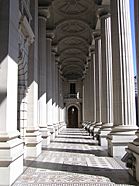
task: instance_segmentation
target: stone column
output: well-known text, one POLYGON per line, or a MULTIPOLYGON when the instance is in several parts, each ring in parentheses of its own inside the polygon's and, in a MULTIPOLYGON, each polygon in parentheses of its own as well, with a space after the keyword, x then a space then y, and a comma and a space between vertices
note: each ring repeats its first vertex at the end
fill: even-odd
POLYGON ((103 8, 101 13, 100 11, 101 27, 101 34, 102 58, 102 92, 101 96, 102 102, 101 106, 102 114, 102 126, 99 131, 99 142, 101 146, 108 146, 107 139, 107 134, 110 133, 111 129, 113 125, 113 100, 112 95, 113 97, 112 73, 112 55, 111 36, 111 19, 107 13, 105 12, 103 12, 103 8))
POLYGON ((91 73, 92 75, 91 68, 91 57, 88 57, 87 62, 88 60, 88 73, 87 77, 88 75, 87 80, 87 88, 88 92, 87 97, 87 105, 88 119, 91 125, 92 119, 92 115, 93 117, 92 113, 92 109, 93 105, 92 104, 92 100, 90 101, 91 96, 92 98, 91 86, 92 86, 91 82, 92 84, 91 73))
POLYGON ((53 106, 52 104, 53 108, 52 117, 53 126, 55 130, 55 133, 54 133, 56 137, 58 130, 57 115, 56 100, 56 85, 57 81, 56 76, 56 60, 57 46, 54 46, 53 44, 52 49, 52 57, 51 55, 52 59, 52 100, 53 106))
POLYGON ((90 66, 91 74, 91 78, 90 76, 91 80, 91 85, 90 83, 91 91, 91 96, 92 100, 91 98, 92 104, 91 103, 92 107, 91 105, 92 109, 91 107, 92 110, 92 120, 91 125, 89 131, 90 129, 90 134, 94 133, 93 132, 94 127, 96 123, 96 85, 95 70, 95 50, 94 46, 92 46, 90 47, 91 59, 91 68, 90 66))
POLYGON ((52 52, 51 54, 52 48, 52 40, 54 37, 54 35, 52 31, 47 30, 46 37, 46 49, 47 47, 46 54, 46 60, 47 70, 46 74, 47 74, 46 80, 47 80, 46 84, 47 90, 47 98, 46 103, 47 109, 46 113, 48 129, 50 130, 51 136, 51 141, 53 141, 55 137, 55 130, 53 124, 53 109, 52 98, 53 94, 52 87, 53 89, 52 84, 52 52))
POLYGON ((102 66, 101 55, 101 41, 100 34, 101 33, 97 32, 95 34, 94 32, 95 46, 95 73, 96 83, 95 81, 96 85, 96 123, 93 130, 94 134, 93 134, 95 138, 99 139, 98 138, 98 132, 102 124, 101 113, 101 90, 102 86, 101 81, 102 77, 101 79, 102 72, 101 71, 102 66))
POLYGON ((65 110, 63 100, 63 86, 62 88, 63 84, 63 83, 61 71, 59 71, 59 119, 60 127, 60 131, 64 129, 65 127, 65 117, 64 119, 65 110))
POLYGON ((125 153, 125 147, 127 146, 128 142, 132 141, 135 137, 136 123, 135 108, 135 104, 134 81, 133 64, 132 47, 131 32, 130 17, 130 13, 129 0, 111 0, 111 13, 112 45, 112 51, 113 53, 112 58, 113 80, 113 105, 114 117, 113 124, 114 122, 114 127, 111 132, 108 136, 108 144, 109 154, 112 156, 123 156, 125 153))
POLYGON ((88 122, 89 120, 88 115, 89 117, 88 108, 88 89, 87 85, 88 81, 88 67, 84 67, 86 68, 85 71, 85 75, 83 83, 84 87, 84 122, 88 122))
MULTIPOLYGON (((137 138, 132 142, 128 144, 128 148, 126 149, 129 154, 129 159, 127 160, 128 164, 127 163, 129 170, 129 172, 130 174, 135 176, 137 181, 139 182, 139 173, 138 175, 139 169, 139 128, 136 132, 136 134, 137 138)), ((139 94, 139 51, 138 53, 139 49, 139 2, 138 0, 134 0, 134 4, 135 16, 135 28, 136 44, 136 56, 137 68, 137 72, 138 88, 138 96, 139 94)), ((138 98, 138 109, 139 108, 139 104, 139 100, 138 98)), ((139 109, 137 114, 138 114, 139 117, 139 110, 139 109)))
POLYGON ((38 98, 39 106, 39 123, 40 129, 42 136, 43 140, 42 142, 42 146, 45 147, 50 143, 50 134, 47 127, 46 114, 46 95, 47 97, 46 90, 46 82, 47 78, 46 73, 47 75, 46 66, 46 25, 47 17, 49 14, 48 10, 46 9, 45 11, 44 9, 39 11, 39 33, 39 42, 38 40, 39 48, 38 46, 39 51, 38 55, 39 63, 38 70, 39 68, 39 100, 38 98))
POLYGON ((31 8, 32 20, 32 24, 33 30, 35 37, 34 43, 31 45, 29 53, 28 72, 28 92, 27 101, 28 105, 27 106, 28 110, 27 115, 27 123, 25 139, 25 156, 37 157, 41 152, 41 143, 42 141, 41 134, 39 131, 38 120, 37 116, 38 108, 38 70, 37 72, 38 66, 38 0, 36 0, 32 3, 31 1, 31 8))
MULTIPOLYGON (((58 98, 59 94, 58 89, 58 69, 59 71, 58 66, 59 62, 59 58, 60 57, 56 56, 55 69, 56 69, 55 76, 55 81, 56 87, 54 88, 56 89, 55 92, 56 99, 55 97, 56 101, 56 108, 55 113, 56 111, 55 115, 56 119, 56 124, 58 127, 59 130, 59 118, 58 117, 59 113, 59 109, 58 106, 59 108, 58 102, 58 98)), ((57 129, 56 133, 56 137, 57 136, 59 132, 57 129)))
POLYGON ((11 185, 19 176, 23 171, 23 144, 22 140, 18 138, 19 136, 19 131, 17 131, 17 101, 18 69, 18 52, 19 48, 18 43, 19 35, 18 31, 19 23, 19 0, 13 1, 1 1, 0 22, 0 41, 1 45, 0 56, 0 185, 11 185))

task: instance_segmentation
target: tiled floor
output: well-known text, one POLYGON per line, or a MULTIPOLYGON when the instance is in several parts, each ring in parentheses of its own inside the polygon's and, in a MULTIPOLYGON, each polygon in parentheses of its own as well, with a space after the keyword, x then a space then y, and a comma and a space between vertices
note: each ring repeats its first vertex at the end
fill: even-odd
POLYGON ((127 185, 138 185, 132 177, 128 174, 127 170, 124 169, 122 164, 119 164, 117 160, 113 158, 107 156, 107 152, 97 144, 83 129, 67 129, 61 132, 61 134, 57 137, 55 141, 50 144, 47 149, 44 149, 40 156, 36 160, 28 159, 25 162, 25 171, 13 185, 14 186, 109 186, 120 185, 118 186, 127 185))

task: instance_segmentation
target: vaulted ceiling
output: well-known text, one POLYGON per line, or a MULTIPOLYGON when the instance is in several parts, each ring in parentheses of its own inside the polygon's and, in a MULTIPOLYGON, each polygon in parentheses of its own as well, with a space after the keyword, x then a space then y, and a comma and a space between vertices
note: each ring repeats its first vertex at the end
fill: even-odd
POLYGON ((75 79, 79 79, 83 77, 85 70, 89 53, 89 48, 91 44, 92 40, 92 32, 95 28, 96 27, 97 19, 96 14, 97 6, 101 4, 101 0, 53 0, 51 3, 51 0, 39 0, 39 6, 44 8, 49 6, 50 16, 47 22, 47 30, 53 30, 54 34, 53 45, 57 46, 57 56, 59 56, 59 64, 63 77, 69 80, 75 79))

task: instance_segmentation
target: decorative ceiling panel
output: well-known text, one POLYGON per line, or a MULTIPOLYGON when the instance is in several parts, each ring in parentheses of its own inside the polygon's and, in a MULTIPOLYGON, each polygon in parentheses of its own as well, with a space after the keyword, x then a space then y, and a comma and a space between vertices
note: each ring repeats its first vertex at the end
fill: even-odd
POLYGON ((49 29, 54 30, 55 36, 53 40, 53 44, 57 45, 58 49, 59 62, 60 68, 64 77, 68 79, 77 79, 82 77, 84 73, 85 65, 87 61, 86 60, 89 54, 89 48, 91 44, 92 40, 92 30, 95 29, 97 17, 96 16, 96 3, 100 5, 100 0, 39 0, 41 6, 44 5, 50 4, 50 1, 52 2, 51 6, 49 7, 50 13, 50 17, 47 22, 47 26, 46 29, 51 30, 49 29))

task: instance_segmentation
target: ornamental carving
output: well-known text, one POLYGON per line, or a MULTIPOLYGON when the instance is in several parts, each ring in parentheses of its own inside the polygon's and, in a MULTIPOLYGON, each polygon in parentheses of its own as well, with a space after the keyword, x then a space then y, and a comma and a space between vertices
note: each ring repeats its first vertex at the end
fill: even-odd
POLYGON ((64 25, 63 26, 61 29, 62 31, 71 34, 69 33, 74 33, 75 34, 84 32, 86 29, 85 27, 84 29, 84 26, 74 21, 75 22, 71 21, 73 22, 69 22, 64 25))
POLYGON ((65 0, 61 2, 59 7, 58 9, 60 13, 70 15, 76 15, 84 13, 88 10, 88 6, 86 4, 86 0, 65 0))

